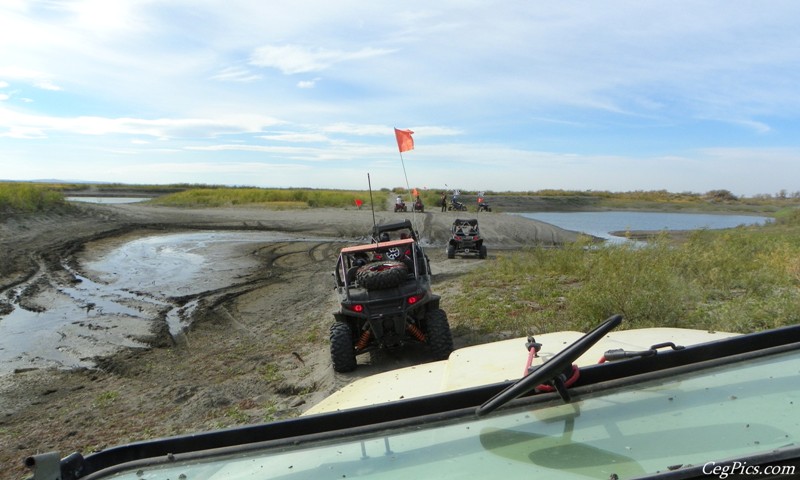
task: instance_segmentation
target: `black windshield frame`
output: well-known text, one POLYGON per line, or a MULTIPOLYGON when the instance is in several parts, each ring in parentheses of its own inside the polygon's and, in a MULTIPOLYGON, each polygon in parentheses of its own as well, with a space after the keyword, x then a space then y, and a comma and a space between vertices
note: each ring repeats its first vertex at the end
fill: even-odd
MULTIPOLYGON (((61 460, 61 477, 66 480, 91 477, 101 471, 106 474, 124 465, 160 463, 168 458, 195 458, 263 448, 277 448, 284 445, 354 436, 381 430, 462 417, 474 417, 476 407, 513 383, 502 382, 451 392, 262 424, 133 443, 115 447, 83 457, 74 455, 61 460)), ((638 383, 654 378, 666 377, 681 372, 708 368, 781 352, 800 349, 800 325, 796 325, 694 345, 680 350, 668 350, 653 356, 594 365, 582 368, 580 377, 571 390, 575 396, 638 383)), ((532 405, 563 402, 557 393, 534 393, 509 402, 509 407, 524 403, 532 405)), ((694 478, 690 476, 669 478, 694 478)))

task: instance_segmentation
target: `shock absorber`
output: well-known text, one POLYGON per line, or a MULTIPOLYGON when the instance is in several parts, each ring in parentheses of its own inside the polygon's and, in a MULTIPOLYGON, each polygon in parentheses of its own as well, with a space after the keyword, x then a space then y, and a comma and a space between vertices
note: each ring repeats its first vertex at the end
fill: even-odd
POLYGON ((421 342, 425 342, 426 338, 422 331, 415 325, 410 323, 406 323, 406 330, 415 338, 421 342))
POLYGON ((363 331, 355 345, 355 351, 363 350, 367 345, 370 339, 371 335, 371 330, 367 329, 363 331))

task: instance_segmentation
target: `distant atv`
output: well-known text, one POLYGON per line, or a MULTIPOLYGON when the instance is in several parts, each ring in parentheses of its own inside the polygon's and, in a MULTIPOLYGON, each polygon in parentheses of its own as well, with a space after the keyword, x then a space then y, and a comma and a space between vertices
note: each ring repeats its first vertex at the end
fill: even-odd
POLYGON ((462 203, 455 200, 452 200, 450 204, 448 206, 448 210, 457 211, 467 211, 467 209, 466 205, 462 203))
POLYGON ((478 207, 477 209, 478 213, 483 212, 491 212, 491 208, 489 204, 487 202, 483 201, 483 202, 478 203, 478 207))
POLYGON ((432 293, 429 261, 419 245, 409 220, 400 223, 375 227, 373 231, 373 243, 348 247, 341 250, 334 275, 340 307, 334 314, 335 321, 330 330, 332 368, 338 372, 353 371, 357 366, 356 356, 373 350, 398 348, 410 343, 426 343, 435 359, 446 359, 454 348, 446 312, 440 308, 440 297, 432 293), (405 238, 391 239, 392 235, 405 238))
POLYGON ((421 200, 422 199, 417 199, 414 204, 412 209, 416 212, 424 213, 424 205, 421 200))
POLYGON ((396 202, 394 206, 394 212, 398 212, 402 211, 403 212, 407 212, 408 210, 406 203, 401 201, 402 202, 396 202))
POLYGON ((451 238, 448 242, 446 252, 449 259, 454 258, 456 254, 463 255, 475 255, 484 260, 487 256, 487 248, 483 243, 484 239, 480 235, 477 219, 456 219, 451 228, 451 238))

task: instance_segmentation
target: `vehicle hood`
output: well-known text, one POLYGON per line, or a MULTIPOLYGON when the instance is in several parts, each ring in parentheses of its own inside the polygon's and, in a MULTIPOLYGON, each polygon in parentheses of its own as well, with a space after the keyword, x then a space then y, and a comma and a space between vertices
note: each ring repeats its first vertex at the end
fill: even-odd
MULTIPOLYGON (((527 337, 521 337, 512 339, 471 346, 455 350, 447 360, 417 365, 378 374, 352 382, 310 408, 303 415, 323 413, 401 400, 484 385, 516 380, 522 377, 525 371, 528 352, 526 348, 527 337)), ((674 328, 646 328, 611 332, 580 357, 576 363, 580 367, 596 364, 607 350, 620 349, 632 351, 646 350, 655 345, 668 342, 683 346, 700 344, 738 335, 734 333, 674 328)), ((575 330, 536 335, 535 340, 542 345, 537 358, 533 358, 532 367, 541 364, 585 334, 575 330)))

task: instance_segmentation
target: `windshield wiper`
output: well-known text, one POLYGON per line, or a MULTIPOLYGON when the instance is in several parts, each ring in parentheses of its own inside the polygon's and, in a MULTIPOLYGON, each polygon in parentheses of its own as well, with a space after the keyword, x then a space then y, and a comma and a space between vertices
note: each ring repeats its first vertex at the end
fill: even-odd
POLYGON ((563 372, 572 366, 575 361, 610 331, 620 324, 622 320, 622 315, 614 315, 544 363, 529 374, 506 388, 488 400, 476 409, 476 416, 482 416, 488 414, 508 402, 528 393, 540 385, 546 383, 551 383, 566 401, 570 401, 564 385, 563 372))

